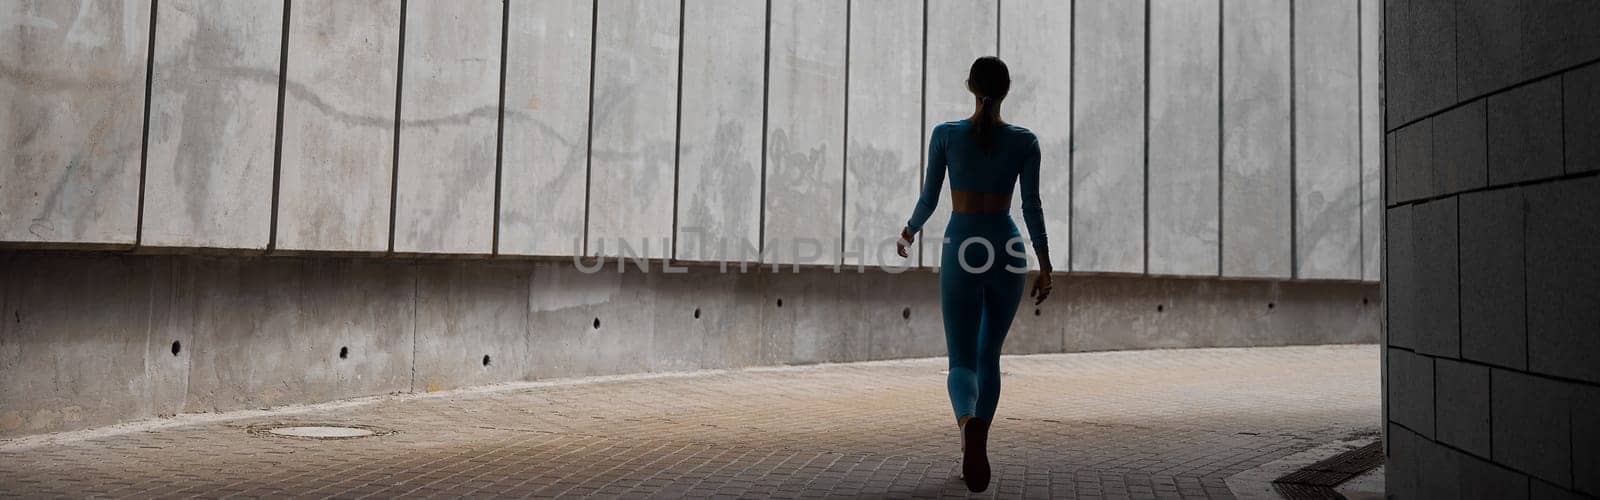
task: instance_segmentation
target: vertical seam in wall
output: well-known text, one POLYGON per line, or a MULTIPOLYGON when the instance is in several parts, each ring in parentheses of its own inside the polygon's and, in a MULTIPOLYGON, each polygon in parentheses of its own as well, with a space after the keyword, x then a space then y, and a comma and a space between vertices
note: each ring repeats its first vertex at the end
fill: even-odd
MULTIPOLYGON (((845 22, 845 33, 844 98, 842 158, 841 168, 842 172, 841 192, 840 232, 839 249, 841 253, 839 260, 842 266, 844 262, 844 253, 846 249, 846 223, 848 207, 849 151, 850 93, 850 73, 851 27, 853 0, 845 0, 846 11, 845 22)), ((869 360, 870 358, 870 343, 869 345, 869 360)), ((865 260, 864 256, 858 259, 865 260)))
POLYGON ((1455 332, 1456 358, 1461 359, 1465 358, 1462 347, 1462 335, 1461 280, 1461 195, 1453 195, 1450 201, 1454 204, 1455 240, 1453 244, 1456 255, 1456 284, 1455 297, 1457 309, 1457 320, 1455 332))
MULTIPOLYGON (((411 372, 410 392, 416 393, 415 383, 416 381, 417 365, 418 341, 417 311, 420 306, 420 278, 421 268, 416 262, 412 262, 413 289, 412 300, 412 319, 411 323, 412 335, 412 347, 411 372)), ((404 18, 404 13, 405 1, 402 0, 402 18, 404 18)))
POLYGON ((765 253, 765 220, 767 202, 766 183, 766 176, 769 154, 768 148, 770 103, 770 88, 772 0, 766 0, 765 5, 763 74, 762 93, 762 113, 760 183, 760 202, 758 208, 758 240, 756 244, 758 250, 756 258, 759 264, 765 253))
POLYGON ((493 224, 491 246, 491 255, 498 255, 500 251, 499 243, 500 239, 500 226, 502 199, 502 193, 504 126, 504 121, 506 101, 507 59, 509 42, 509 20, 511 0, 502 0, 502 42, 500 54, 499 97, 497 116, 495 177, 494 181, 493 224))
POLYGON ((584 219, 580 245, 574 246, 582 247, 582 255, 589 256, 588 247, 591 205, 590 201, 591 191, 594 110, 595 66, 597 50, 599 0, 594 0, 591 5, 590 61, 589 59, 588 104, 585 161, 584 219))
POLYGON ((1364 93, 1366 76, 1364 70, 1364 37, 1362 7, 1363 0, 1355 0, 1356 8, 1355 36, 1357 44, 1357 84, 1356 89, 1357 115, 1358 161, 1357 165, 1358 179, 1358 240, 1357 255, 1358 267, 1357 280, 1365 280, 1365 265, 1366 257, 1365 238, 1366 214, 1364 209, 1366 193, 1364 188, 1365 176, 1365 144, 1364 93))
POLYGON ((143 225, 145 206, 145 188, 148 164, 148 149, 153 81, 156 32, 156 25, 159 14, 159 0, 150 0, 150 12, 149 31, 147 45, 144 102, 140 160, 138 200, 136 219, 134 248, 139 248, 142 244, 143 225))
POLYGON ((1218 82, 1217 105, 1217 147, 1217 167, 1218 171, 1217 196, 1217 276, 1223 276, 1224 258, 1224 222, 1225 212, 1224 208, 1225 158, 1226 131, 1225 126, 1225 92, 1226 88, 1225 69, 1226 40, 1225 35, 1225 0, 1218 0, 1218 59, 1217 76, 1218 82))
POLYGON ((674 155, 673 161, 672 206, 672 219, 668 242, 669 248, 664 249, 668 259, 676 259, 677 253, 679 186, 682 140, 683 94, 683 69, 684 61, 686 0, 679 0, 678 36, 676 89, 674 155))
POLYGON ((1530 352, 1531 344, 1529 332, 1530 322, 1529 316, 1528 260, 1528 214, 1530 210, 1527 192, 1521 188, 1511 188, 1517 189, 1520 200, 1519 214, 1521 219, 1521 241, 1522 253, 1521 274, 1524 300, 1522 305, 1523 309, 1524 327, 1523 335, 1524 345, 1524 370, 1531 370, 1531 356, 1530 352))
POLYGON ((1144 89, 1143 112, 1143 198, 1142 202, 1143 218, 1142 230, 1143 234, 1142 248, 1143 254, 1143 271, 1147 276, 1150 272, 1150 211, 1149 207, 1150 191, 1150 124, 1151 120, 1150 103, 1151 96, 1150 87, 1150 72, 1152 11, 1151 0, 1145 0, 1144 51, 1144 65, 1143 85, 1144 89))
MULTIPOLYGON (((919 119, 918 125, 919 131, 919 144, 918 148, 919 156, 918 169, 919 181, 916 186, 919 192, 925 183, 929 132, 927 122, 928 95, 927 90, 928 68, 928 48, 929 0, 923 0, 922 25, 921 81, 919 119)), ((917 240, 917 263, 927 265, 923 262, 925 255, 924 250, 926 241, 925 234, 917 240)))
POLYGON ((400 157, 400 145, 402 118, 402 111, 406 30, 408 6, 408 0, 401 0, 400 9, 400 21, 396 78, 395 108, 393 136, 389 225, 388 246, 387 252, 393 255, 395 246, 399 171, 400 157))
POLYGON ((1297 98, 1296 22, 1296 0, 1289 0, 1289 57, 1290 61, 1289 84, 1289 118, 1290 160, 1289 164, 1290 210, 1290 279, 1299 278, 1298 217, 1298 195, 1297 176, 1298 164, 1297 117, 1298 113, 1297 98))
MULTIPOLYGON (((1076 76, 1080 61, 1076 51, 1077 47, 1076 28, 1078 21, 1076 10, 1076 0, 1069 0, 1069 49, 1068 53, 1069 63, 1069 73, 1068 146, 1067 165, 1068 173, 1067 234, 1066 254, 1063 268, 1069 273, 1073 271, 1073 248, 1076 241, 1073 230, 1075 226, 1074 209, 1078 198, 1075 188, 1075 180, 1074 165, 1076 153, 1076 122, 1075 105, 1078 92, 1076 85, 1076 76)), ((1063 332, 1063 346, 1065 341, 1063 332)))
POLYGON ((282 27, 280 43, 280 60, 278 78, 278 89, 274 143, 274 156, 272 177, 271 208, 269 220, 269 237, 265 253, 270 253, 276 249, 282 163, 282 154, 286 85, 286 78, 289 43, 289 34, 292 0, 284 0, 282 15, 282 27))
POLYGON ((1003 0, 995 0, 996 10, 996 14, 995 19, 996 23, 995 40, 995 57, 999 58, 1001 55, 1001 42, 1002 24, 1003 18, 1002 13, 1003 5, 1003 0))

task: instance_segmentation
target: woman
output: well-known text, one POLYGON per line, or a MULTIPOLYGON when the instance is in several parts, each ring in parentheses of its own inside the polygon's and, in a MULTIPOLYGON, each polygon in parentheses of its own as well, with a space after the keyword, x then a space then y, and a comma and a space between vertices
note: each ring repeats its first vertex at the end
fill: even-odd
POLYGON ((1040 151, 1036 136, 1027 129, 1002 122, 999 109, 1010 87, 1009 70, 997 57, 981 57, 972 64, 966 84, 977 100, 972 117, 937 125, 930 134, 927 172, 919 199, 896 247, 900 257, 906 257, 909 245, 936 206, 947 169, 951 183, 952 213, 945 231, 940 268, 941 304, 949 359, 948 392, 962 437, 962 476, 971 492, 985 491, 991 478, 985 445, 1000 391, 999 359, 1004 339, 1021 300, 1027 264, 1020 234, 1009 214, 1010 194, 1020 178, 1023 215, 1041 269, 1029 294, 1040 304, 1050 293, 1052 272, 1038 191, 1040 151))

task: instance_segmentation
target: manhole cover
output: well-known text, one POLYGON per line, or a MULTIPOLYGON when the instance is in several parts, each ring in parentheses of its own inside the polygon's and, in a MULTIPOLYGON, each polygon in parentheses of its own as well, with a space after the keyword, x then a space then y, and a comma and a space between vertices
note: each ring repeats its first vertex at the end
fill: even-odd
POLYGON ((295 423, 293 424, 270 424, 251 426, 248 430, 251 434, 276 437, 321 440, 332 440, 351 439, 384 435, 393 433, 393 431, 370 426, 346 424, 317 424, 295 423))

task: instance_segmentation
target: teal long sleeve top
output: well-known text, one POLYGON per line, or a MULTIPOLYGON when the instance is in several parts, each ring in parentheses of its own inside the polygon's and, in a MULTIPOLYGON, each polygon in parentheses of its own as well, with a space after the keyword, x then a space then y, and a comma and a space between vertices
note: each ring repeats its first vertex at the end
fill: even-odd
POLYGON ((947 172, 952 190, 974 191, 1009 195, 1020 180, 1023 218, 1036 255, 1049 255, 1039 191, 1040 148, 1037 137, 1028 129, 1006 123, 992 130, 992 150, 986 152, 981 148, 973 134, 973 124, 967 119, 938 124, 930 135, 926 172, 920 196, 906 226, 912 235, 919 233, 938 203, 947 172))

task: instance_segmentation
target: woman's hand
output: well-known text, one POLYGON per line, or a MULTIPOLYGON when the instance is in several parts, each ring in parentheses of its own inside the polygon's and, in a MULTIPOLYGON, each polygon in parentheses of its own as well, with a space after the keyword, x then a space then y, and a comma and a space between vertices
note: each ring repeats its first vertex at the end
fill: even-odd
POLYGON ((1029 294, 1030 297, 1035 297, 1035 306, 1039 305, 1050 295, 1053 285, 1052 274, 1048 271, 1038 273, 1034 280, 1032 288, 1029 294))
POLYGON ((908 258, 908 247, 914 240, 914 236, 910 233, 908 229, 903 229, 900 235, 900 239, 897 241, 896 246, 897 254, 903 258, 908 258))

